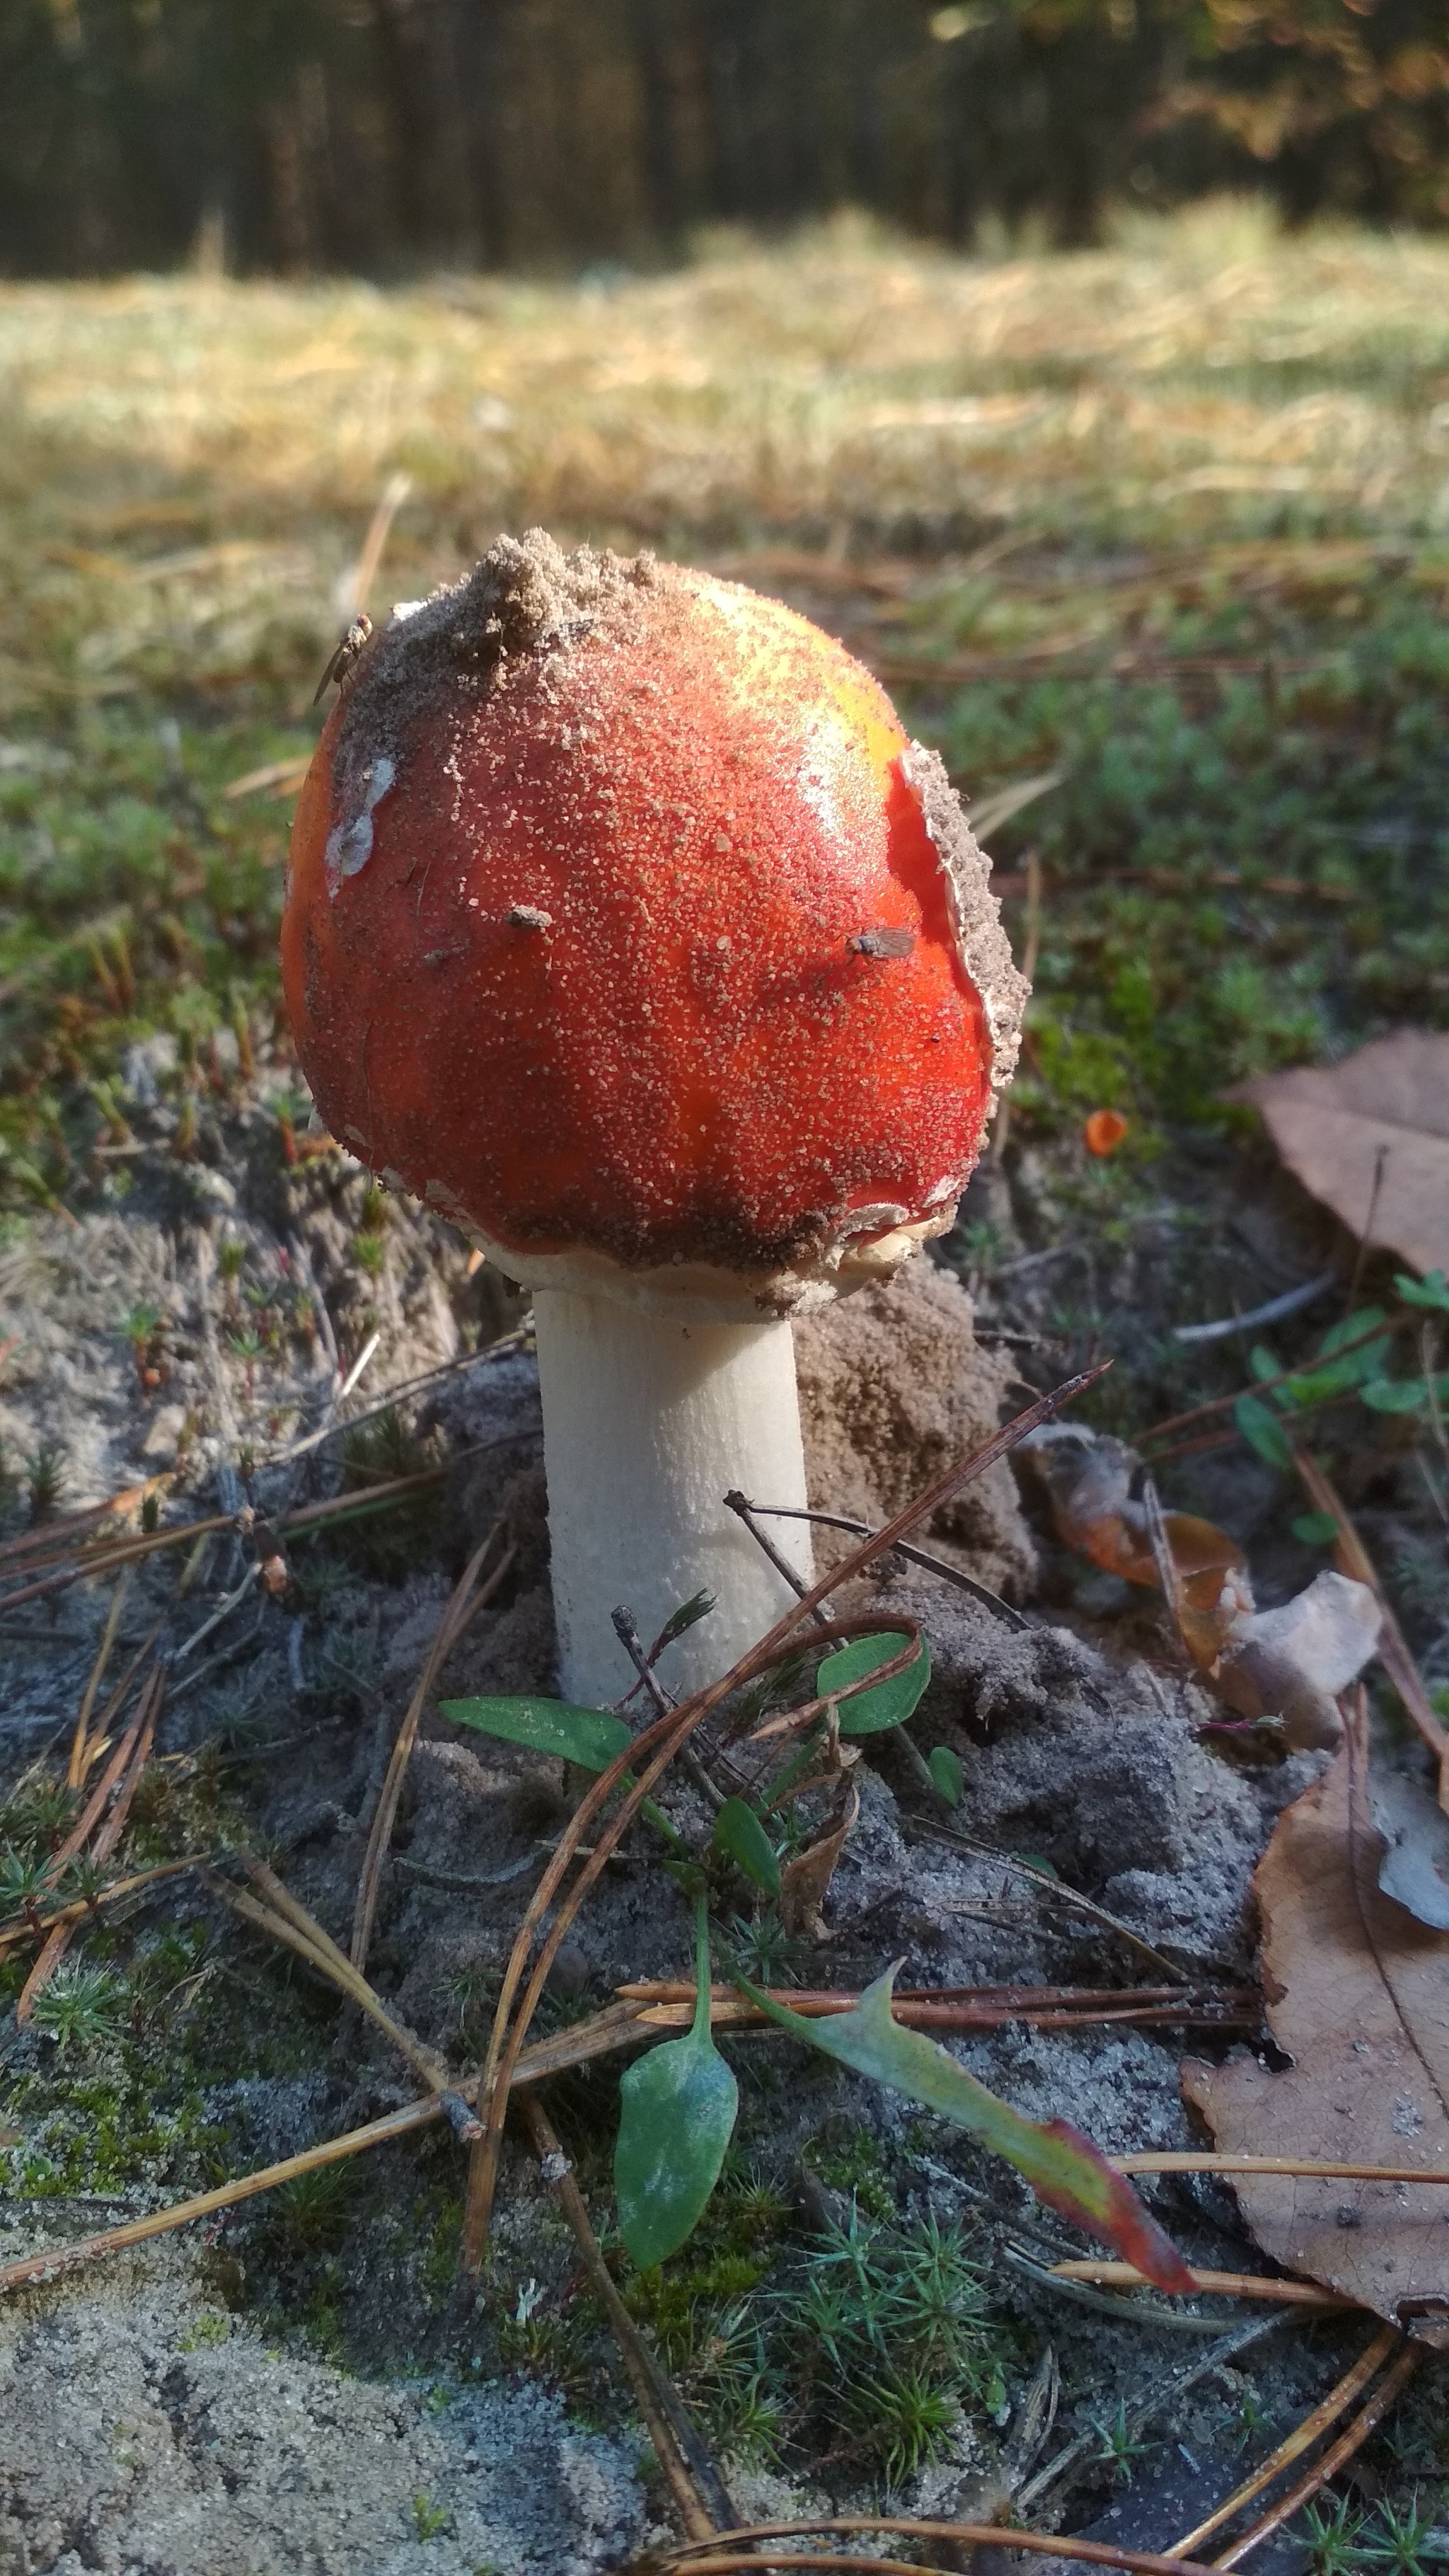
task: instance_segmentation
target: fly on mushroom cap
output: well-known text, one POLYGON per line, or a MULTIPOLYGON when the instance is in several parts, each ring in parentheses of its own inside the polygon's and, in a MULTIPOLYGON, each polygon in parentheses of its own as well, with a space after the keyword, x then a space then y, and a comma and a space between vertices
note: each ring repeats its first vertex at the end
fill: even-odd
MULTIPOLYGON (((559 1452, 609 1378, 611 1401, 587 1434, 620 1461, 629 1373, 648 1425, 637 1472, 657 1483, 663 1452, 689 1483, 645 1515, 663 1548, 671 1514, 696 1527, 659 1581, 666 1611, 718 1573, 700 1557, 751 1545, 738 1527, 705 1541, 729 1485, 782 1504, 804 1500, 787 1318, 889 1271, 952 1221, 996 1088, 1011 1074, 1025 987, 1012 965, 981 856, 939 759, 909 741, 877 682, 836 643, 783 605, 701 573, 583 550, 568 557, 539 531, 497 543, 463 582, 401 612, 370 643, 329 720, 297 809, 283 937, 283 975, 301 1059, 327 1125, 367 1162, 448 1215, 536 1298, 565 1677, 582 1669, 560 1585, 559 1452), (659 1336, 623 1356, 619 1307, 695 1338, 673 1395, 653 1383, 666 1348, 659 1336), (745 1327, 776 1336, 771 1395, 722 1393, 745 1327), (757 1460, 740 1424, 765 1408, 790 1416, 784 1451, 757 1460), (569 1363, 555 1347, 567 1307, 569 1363)), ((716 1667, 780 1605, 779 1579, 765 1565, 766 1591, 709 1626, 716 1667)), ((638 1576, 602 1606, 627 1599, 648 1624, 649 1584, 638 1576)))
POLYGON ((840 646, 782 605, 694 571, 559 549, 540 532, 498 543, 469 576, 375 638, 331 718, 298 811, 283 949, 287 992, 303 1062, 331 1131, 458 1221, 517 1278, 597 1289, 622 1270, 637 1293, 722 1319, 798 1310, 895 1265, 913 1238, 945 1230, 975 1158, 991 1094, 1013 1064, 1021 995, 980 858, 940 762, 908 741, 883 691, 840 646))

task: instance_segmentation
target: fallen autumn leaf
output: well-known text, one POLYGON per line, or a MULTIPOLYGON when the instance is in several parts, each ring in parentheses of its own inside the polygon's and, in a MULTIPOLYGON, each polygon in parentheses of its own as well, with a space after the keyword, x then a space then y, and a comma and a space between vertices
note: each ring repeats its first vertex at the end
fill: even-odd
MULTIPOLYGON (((1189 2059, 1182 2070, 1184 2096, 1201 2112, 1223 2153, 1300 2154, 1308 2140, 1315 2155, 1348 2163, 1449 2164, 1449 1934, 1427 1930, 1380 1892, 1375 1880, 1383 1847, 1366 1809, 1363 1750, 1351 1736, 1318 1782, 1284 1812, 1254 1881, 1263 1923, 1262 1960, 1270 2032, 1293 2064, 1275 2073, 1259 2057, 1236 2050, 1220 2068, 1189 2059)), ((1291 2270, 1351 2296, 1437 2349, 1449 2349, 1449 2192, 1441 2187, 1255 2176, 1234 2181, 1244 2216, 1262 2252, 1291 2270)))
POLYGON ((1279 1153, 1294 1176, 1365 1244, 1395 1250, 1421 1274, 1449 1265, 1449 1034, 1403 1029, 1368 1044, 1333 1066, 1295 1068, 1235 1085, 1224 1097, 1258 1107, 1279 1153))

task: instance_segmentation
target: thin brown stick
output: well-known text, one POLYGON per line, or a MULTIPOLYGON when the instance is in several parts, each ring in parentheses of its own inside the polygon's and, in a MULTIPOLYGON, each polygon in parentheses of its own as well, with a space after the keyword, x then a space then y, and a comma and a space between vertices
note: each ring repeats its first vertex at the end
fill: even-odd
POLYGON ((83 1783, 87 1766, 87 1737, 93 1707, 115 1640, 121 1615, 132 1578, 132 1569, 126 1568, 121 1575, 112 1597, 100 1642, 78 1711, 67 1768, 67 1786, 77 1790, 83 1783))
MULTIPOLYGON (((60 1923, 78 1923, 87 1915, 149 1885, 181 1874, 200 1865, 203 1855, 194 1855, 161 1864, 123 1879, 89 1897, 79 1898, 37 1919, 40 1932, 47 1932, 60 1923)), ((22 1917, 0 1925, 0 1955, 34 1935, 36 1928, 22 1917)))
POLYGON ((1194 1661, 1184 1633, 1182 1580, 1174 1556, 1157 1486, 1149 1470, 1143 1477, 1142 1500, 1149 1544, 1159 1585, 1170 1615, 1174 1634, 1180 1652, 1190 1662, 1194 1661))
POLYGON ((1372 2338, 1357 2361, 1266 2461, 1200 2524, 1164 2554, 1175 2559, 1188 2558, 1309 2450, 1342 2416, 1375 2375, 1401 2338, 1396 2329, 1386 2325, 1372 2338))
POLYGON ((437 2056, 394 2021, 372 1989, 352 1971, 344 1978, 330 1946, 310 1937, 300 1925, 209 1871, 202 1873, 204 1886, 241 1917, 288 1947, 367 2013, 424 2083, 439 2093, 454 2089, 437 2056))
POLYGON ((440 2097, 432 2096, 411 2103, 360 2128, 142 2218, 11 2262, 0 2270, 0 2293, 58 2277, 88 2262, 159 2236, 282 2185, 304 2174, 406 2136, 444 2116, 440 2097))
POLYGON ((1059 1880, 1045 1878, 1042 1872, 1017 1856, 935 1820, 913 1815, 909 1820, 910 1832, 984 1859, 1031 1884, 1037 1894, 1078 1913, 1114 1935, 1184 1987, 1191 1984, 1184 1971, 1134 1929, 1077 1890, 1059 1880))
POLYGON ((25 1556, 60 1549, 105 1518, 139 1508, 151 1495, 160 1493, 174 1481, 169 1472, 122 1491, 100 1503, 66 1514, 56 1516, 0 1542, 0 1565, 25 1556))
MULTIPOLYGON (((982 1988, 978 1989, 894 1991, 892 2015, 906 2027, 954 2031, 1000 2028, 1016 2020, 1034 2027, 1069 2028, 1121 2023, 1181 2027, 1256 2028, 1261 2020, 1261 1999, 1252 1993, 1204 1996, 1179 1988, 1123 1990, 1061 1987, 982 1988)), ((641 2003, 641 2024, 656 2028, 688 2027, 694 2011, 694 1990, 681 1981, 644 1981, 615 1988, 620 1998, 641 2003)), ((856 2009, 861 1998, 855 1990, 767 1989, 802 2018, 823 2017, 856 2009)), ((717 1986, 711 1998, 711 2027, 773 2028, 762 2011, 732 1989, 717 1986)))
POLYGON ((1278 2176, 1449 2185, 1449 2168, 1419 2168, 1410 2166, 1358 2164, 1322 2159, 1260 2156, 1189 2151, 1145 2151, 1105 2159, 1116 2170, 1126 2175, 1161 2173, 1265 2174, 1278 2176))
MULTIPOLYGON (((224 1529, 236 1529, 235 1515, 222 1513, 110 1544, 0 1597, 0 1610, 5 1612, 32 1599, 48 1595, 164 1550, 224 1529)), ((290 1534, 421 1492, 443 1481, 468 1452, 462 1452, 442 1466, 354 1490, 321 1502, 301 1506, 272 1524, 279 1534, 290 1534)))
POLYGON ((507 1547, 487 1582, 474 1597, 481 1567, 505 1523, 496 1520, 470 1559, 444 1611, 395 1740, 369 1839, 357 1890, 350 1948, 352 1964, 359 1972, 365 1969, 380 1891, 381 1877, 406 1771, 422 1716, 444 1662, 470 1619, 496 1594, 514 1560, 515 1549, 507 1547))
MULTIPOLYGON (((1246 1394, 1262 1395, 1286 1384, 1293 1378, 1311 1375, 1316 1367, 1332 1364, 1326 1361, 1299 1364, 1159 1421, 1136 1437, 1138 1446, 1157 1441, 1231 1409, 1246 1394)), ((1381 1321, 1340 1346, 1332 1355, 1333 1363, 1395 1328, 1381 1321)))
POLYGON ((1449 1734, 1434 1709, 1411 1652, 1362 1539, 1325 1468, 1302 1444, 1291 1442, 1294 1463, 1307 1493, 1318 1509, 1331 1515, 1336 1527, 1339 1571, 1371 1588, 1381 1612, 1382 1623, 1376 1653, 1410 1719, 1433 1753, 1439 1768, 1438 1805, 1449 1813, 1449 1734))
POLYGON ((861 2515, 774 2522, 719 2533, 718 2548, 736 2548, 734 2557, 716 2556, 710 2542, 688 2542, 649 2562, 652 2576, 695 2576, 695 2571, 747 2566, 849 2566, 902 2568, 907 2576, 924 2576, 919 2561, 908 2562, 800 2555, 753 2557, 740 2554, 752 2544, 815 2534, 906 2536, 998 2550, 1006 2549, 1111 2568, 1126 2568, 1135 2576, 1197 2576, 1209 2576, 1209 2571, 1193 2562, 1072 2537, 1037 2532, 1009 2525, 861 2515))
POLYGON ((1213 2565, 1220 2570, 1232 2569, 1284 2524, 1304 2505, 1354 2456, 1389 2409, 1423 2357, 1423 2346, 1407 2345, 1389 2369, 1368 2401, 1335 2443, 1283 2498, 1213 2565))
MULTIPOLYGON (((1334 2309, 1359 2306, 1354 2299, 1296 2280, 1191 2267, 1194 2291, 1204 2294, 1221 2294, 1258 2299, 1268 2304, 1334 2309)), ((1083 2258, 1061 2262, 1051 2267, 1049 2277, 1115 2288, 1149 2287, 1148 2277, 1127 2261, 1083 2258)))
POLYGON ((771 1669, 816 1606, 1007 1453, 1027 1434, 1104 1374, 1102 1366, 1077 1375, 1039 1399, 978 1449, 955 1463, 870 1539, 861 1543, 778 1620, 763 1640, 715 1683, 652 1722, 596 1781, 581 1802, 523 1917, 501 1986, 479 2098, 488 2125, 471 2161, 465 2209, 463 2259, 469 2270, 479 2268, 491 2213, 509 2086, 549 1968, 586 1892, 601 1871, 663 1771, 703 1718, 745 1682, 771 1669), (533 1939, 565 1878, 576 1850, 633 1767, 634 1783, 600 1831, 591 1854, 543 1939, 513 2027, 509 2017, 523 1979, 533 1939))
MULTIPOLYGON (((948 1561, 928 1551, 900 1542, 894 1552, 903 1560, 928 1572, 965 1593, 1023 1634, 1029 1632, 1029 1622, 1004 1599, 948 1561)), ((769 1518, 787 1518, 834 1529, 862 1539, 873 1535, 870 1523, 845 1515, 812 1508, 782 1507, 752 1504, 746 1509, 769 1518)), ((727 1495, 724 1500, 738 1511, 740 1504, 727 1495)))
MULTIPOLYGON (((88 1839, 134 1749, 145 1710, 145 1685, 136 1715, 72 1829, 46 1865, 45 1879, 53 1885, 88 1839)), ((160 1635, 159 1624, 142 1644, 110 1698, 92 1744, 91 1759, 103 1739, 105 1727, 119 1707, 141 1663, 160 1635)))
POLYGON ((643 2343, 605 2263, 570 2164, 542 2105, 531 2093, 523 2101, 522 2114, 544 2173, 574 2234, 589 2280, 609 2319, 657 2461, 690 2539, 711 2539, 737 2516, 716 2472, 713 2478, 722 2515, 712 2509, 697 2481, 675 2420, 683 2409, 667 2401, 660 2371, 643 2343))
MULTIPOLYGON (((114 1804, 97 1831, 90 1856, 98 1865, 109 1859, 122 1835, 138 1785, 149 1759, 164 1691, 164 1674, 154 1667, 144 1684, 134 1726, 127 1740, 132 1746, 129 1763, 120 1781, 114 1804)), ((73 1921, 57 1923, 48 1935, 16 2004, 16 2022, 23 2027, 30 2020, 35 2004, 63 1959, 77 1925, 73 1921)))

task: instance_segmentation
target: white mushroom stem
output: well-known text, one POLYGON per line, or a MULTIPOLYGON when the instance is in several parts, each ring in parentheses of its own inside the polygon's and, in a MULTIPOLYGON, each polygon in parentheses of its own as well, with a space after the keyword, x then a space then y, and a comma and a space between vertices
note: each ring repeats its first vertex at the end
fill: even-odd
MULTIPOLYGON (((646 1648, 674 1610, 702 1589, 715 1595, 715 1610, 664 1652, 659 1677, 680 1698, 718 1677, 774 1623, 792 1599, 790 1588, 722 1498, 734 1487, 760 1503, 799 1508, 806 1500, 792 1334, 788 1322, 719 1325, 670 1319, 611 1298, 550 1289, 534 1291, 561 1690, 575 1704, 606 1707, 623 1696, 637 1676, 611 1622, 617 1605, 630 1608, 646 1648)), ((813 1571, 808 1523, 771 1523, 775 1544, 807 1583, 813 1571)))

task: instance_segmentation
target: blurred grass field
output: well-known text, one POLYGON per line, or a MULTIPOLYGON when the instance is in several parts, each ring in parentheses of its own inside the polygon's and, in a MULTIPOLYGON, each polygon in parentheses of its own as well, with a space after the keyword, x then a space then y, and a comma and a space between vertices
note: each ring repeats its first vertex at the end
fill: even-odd
POLYGON ((309 706, 381 495, 407 477, 371 609, 457 573, 500 529, 542 521, 562 535, 708 561, 806 606, 872 662, 978 809, 1053 771, 1060 781, 989 834, 1017 942, 1037 949, 1029 1057, 1012 1112, 1018 1135, 1066 1136, 1101 1105, 1133 1119, 1125 1173, 1217 1119, 1221 1085, 1271 1064, 1339 1051, 1382 1026, 1449 1015, 1449 242, 1331 231, 1283 240, 1254 206, 1219 205, 1132 226, 1101 252, 970 262, 885 241, 848 220, 779 249, 723 238, 677 273, 554 284, 452 277, 406 291, 145 278, 99 286, 0 286, 0 1210, 87 1204, 123 1185, 92 1149, 118 1118, 115 1069, 135 1036, 166 1027, 189 1053, 221 1025, 276 1007, 275 937, 290 800, 288 778, 237 794, 236 782, 304 755, 321 719, 309 706), (1031 851, 1045 891, 1034 927, 1021 894, 1031 851))

